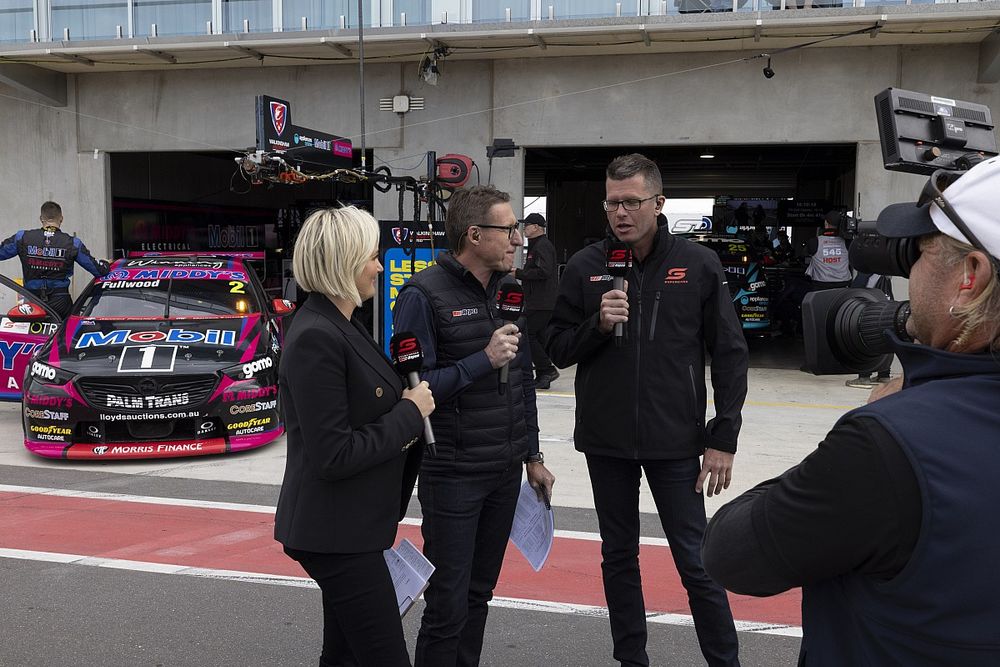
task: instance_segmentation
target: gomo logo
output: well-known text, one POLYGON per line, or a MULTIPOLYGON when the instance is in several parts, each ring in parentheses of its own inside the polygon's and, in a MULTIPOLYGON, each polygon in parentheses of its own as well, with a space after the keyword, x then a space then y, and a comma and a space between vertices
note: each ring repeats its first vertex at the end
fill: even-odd
POLYGON ((269 357, 263 357, 263 358, 244 364, 242 369, 244 377, 247 379, 253 378, 258 373, 262 371, 273 367, 273 360, 269 357))
POLYGON ((55 380, 56 376, 56 372, 55 369, 39 362, 33 362, 31 368, 31 374, 36 377, 47 380, 55 380))

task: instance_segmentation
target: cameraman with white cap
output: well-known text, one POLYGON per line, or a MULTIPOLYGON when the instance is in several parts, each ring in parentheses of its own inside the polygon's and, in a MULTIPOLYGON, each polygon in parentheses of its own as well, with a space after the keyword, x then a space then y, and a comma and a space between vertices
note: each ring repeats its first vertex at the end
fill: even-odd
POLYGON ((704 567, 713 578, 733 592, 765 596, 799 586, 803 587, 803 634, 800 665, 1000 665, 1000 511, 1000 262, 1000 158, 991 158, 954 179, 954 172, 937 171, 926 184, 919 203, 889 205, 879 216, 876 227, 883 236, 918 240, 920 253, 910 272, 911 315, 906 328, 918 343, 894 342, 905 376, 875 390, 869 404, 845 414, 811 455, 781 476, 757 486, 722 508, 710 522, 703 546, 704 567))

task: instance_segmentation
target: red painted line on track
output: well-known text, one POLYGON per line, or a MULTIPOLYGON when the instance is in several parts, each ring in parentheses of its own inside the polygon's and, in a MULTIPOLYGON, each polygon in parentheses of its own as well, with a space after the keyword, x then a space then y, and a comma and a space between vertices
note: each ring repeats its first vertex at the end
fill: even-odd
MULTIPOLYGON (((265 513, 7 492, 0 494, 0 548, 79 554, 88 556, 292 576, 306 576, 297 563, 289 559, 273 539, 273 515, 265 513)), ((509 546, 496 592, 497 596, 600 606, 606 606, 600 569, 600 542, 557 537, 543 572, 535 573, 513 546, 509 546)), ((646 611, 690 614, 687 597, 671 558, 669 547, 641 545, 640 553, 646 611)), ((734 616, 739 620, 801 626, 801 595, 798 589, 768 599, 730 595, 734 616)), ((408 538, 419 547, 422 543, 418 526, 400 525, 398 538, 408 538)))

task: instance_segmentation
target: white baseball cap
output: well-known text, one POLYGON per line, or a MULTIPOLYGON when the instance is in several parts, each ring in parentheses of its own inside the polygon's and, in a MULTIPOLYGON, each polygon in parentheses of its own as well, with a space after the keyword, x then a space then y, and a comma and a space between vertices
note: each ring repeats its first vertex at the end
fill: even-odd
MULTIPOLYGON (((943 197, 954 210, 987 252, 995 258, 1000 260, 1000 157, 993 157, 978 164, 958 177, 943 193, 943 197)), ((894 204, 887 207, 879 214, 876 225, 877 231, 886 237, 913 237, 939 232, 969 245, 975 245, 934 201, 921 205, 917 202, 894 204)))

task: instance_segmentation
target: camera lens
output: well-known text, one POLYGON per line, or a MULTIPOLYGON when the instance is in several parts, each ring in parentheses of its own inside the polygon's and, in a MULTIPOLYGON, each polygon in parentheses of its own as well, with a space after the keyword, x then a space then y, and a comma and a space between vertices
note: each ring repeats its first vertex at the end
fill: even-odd
POLYGON ((919 257, 919 237, 891 238, 883 236, 876 231, 874 221, 859 222, 857 235, 851 243, 849 251, 850 265, 859 272, 893 276, 908 277, 912 267, 919 257))
POLYGON ((812 292, 805 297, 802 308, 805 339, 805 369, 816 374, 826 374, 870 372, 886 367, 891 361, 892 352, 890 338, 885 335, 886 329, 904 341, 912 341, 905 329, 910 313, 909 302, 890 301, 880 289, 845 288, 812 292))
POLYGON ((861 295, 851 295, 831 317, 830 322, 834 351, 845 366, 863 368, 870 366, 883 355, 891 353, 889 340, 883 333, 888 329, 904 340, 910 339, 906 332, 905 325, 910 313, 909 302, 881 301, 873 301, 861 295))

